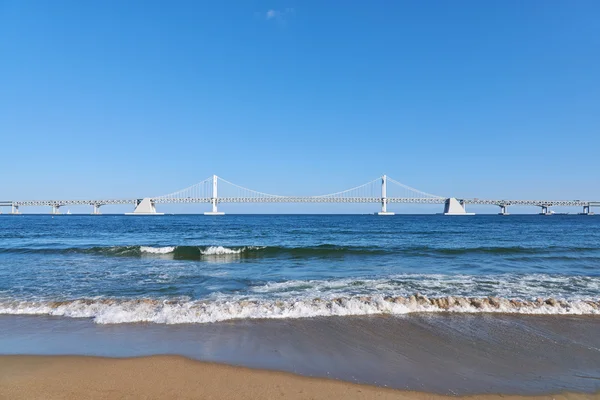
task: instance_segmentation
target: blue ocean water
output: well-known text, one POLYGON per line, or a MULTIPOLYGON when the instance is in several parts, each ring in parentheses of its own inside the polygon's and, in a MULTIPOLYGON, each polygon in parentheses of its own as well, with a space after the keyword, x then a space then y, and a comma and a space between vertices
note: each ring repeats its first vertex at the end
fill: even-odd
POLYGON ((0 217, 0 314, 43 314, 93 318, 98 323, 154 322, 159 323, 200 323, 243 318, 292 318, 335 315, 398 314, 417 312, 493 312, 538 314, 600 314, 600 216, 548 215, 447 217, 438 215, 380 217, 368 215, 232 215, 213 217, 187 215, 154 217, 21 215, 0 217))

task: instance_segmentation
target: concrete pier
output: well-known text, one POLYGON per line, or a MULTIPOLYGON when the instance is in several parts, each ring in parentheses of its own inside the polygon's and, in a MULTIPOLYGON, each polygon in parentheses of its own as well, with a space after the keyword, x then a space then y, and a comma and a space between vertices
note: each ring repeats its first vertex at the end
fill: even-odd
POLYGON ((101 204, 92 204, 93 208, 92 215, 101 215, 100 208, 101 204))
POLYGON ((579 215, 594 215, 594 212, 591 211, 591 206, 589 205, 584 205, 583 208, 583 212, 578 214, 579 215))
POLYGON ((145 198, 137 201, 138 203, 133 213, 125 213, 125 215, 143 216, 144 215, 164 215, 164 213, 158 213, 155 208, 155 205, 151 198, 145 198))
POLYGON ((542 205, 540 206, 542 210, 540 214, 541 215, 550 215, 554 214, 549 210, 550 205, 542 205))
POLYGON ((476 215, 473 213, 467 213, 464 206, 465 202, 460 202, 455 198, 447 198, 445 204, 444 215, 476 215))

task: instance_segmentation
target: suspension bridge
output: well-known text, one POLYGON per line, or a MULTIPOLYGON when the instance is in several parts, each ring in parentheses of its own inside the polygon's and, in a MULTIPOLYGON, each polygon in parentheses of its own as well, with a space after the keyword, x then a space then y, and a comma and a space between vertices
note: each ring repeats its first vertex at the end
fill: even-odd
POLYGON ((474 215, 466 211, 466 204, 499 206, 501 215, 508 215, 508 206, 536 206, 541 208, 541 214, 552 215, 551 206, 575 206, 582 207, 582 215, 593 215, 592 207, 600 207, 600 201, 566 200, 527 200, 460 198, 433 195, 406 185, 384 175, 364 184, 343 191, 317 196, 286 196, 266 193, 246 188, 214 175, 191 186, 166 195, 128 199, 46 200, 0 201, 0 207, 10 207, 10 214, 20 214, 22 207, 49 206, 52 214, 60 214, 60 207, 88 205, 92 207, 92 215, 101 215, 100 208, 106 205, 132 205, 135 210, 125 215, 164 215, 156 210, 156 206, 162 204, 208 203, 212 209, 203 214, 208 215, 225 215, 218 209, 220 204, 229 203, 373 203, 381 205, 378 215, 394 215, 394 212, 388 210, 388 205, 393 203, 436 204, 444 205, 444 215, 474 215))

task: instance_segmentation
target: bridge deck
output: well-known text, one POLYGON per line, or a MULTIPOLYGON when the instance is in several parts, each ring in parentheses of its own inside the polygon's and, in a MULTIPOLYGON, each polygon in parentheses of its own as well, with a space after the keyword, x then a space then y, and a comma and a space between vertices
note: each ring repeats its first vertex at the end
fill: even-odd
MULTIPOLYGON (((309 196, 305 197, 299 196, 282 196, 278 197, 222 197, 217 199, 217 203, 382 203, 382 197, 335 197, 309 196)), ((458 199, 466 204, 506 206, 514 205, 547 207, 552 206, 591 206, 600 207, 600 202, 596 201, 570 200, 517 200, 495 199, 458 199)), ((135 205, 142 199, 98 199, 96 200, 39 200, 17 201, 1 201, 0 206, 8 207, 13 206, 54 206, 95 205, 99 206, 106 205, 121 205, 130 204, 135 205)), ((212 197, 190 197, 188 198, 154 198, 153 201, 157 204, 207 203, 212 203, 212 197)), ((387 197, 387 203, 437 204, 444 204, 447 198, 409 198, 387 197)))

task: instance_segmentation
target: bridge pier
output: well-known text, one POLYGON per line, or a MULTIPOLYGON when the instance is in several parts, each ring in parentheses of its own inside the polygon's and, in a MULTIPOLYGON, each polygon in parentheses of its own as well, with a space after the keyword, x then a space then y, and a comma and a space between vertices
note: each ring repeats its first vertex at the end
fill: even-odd
POLYGON ((387 194, 387 176, 383 174, 382 178, 381 197, 381 212, 378 212, 377 215, 395 215, 395 213, 393 212, 388 212, 387 209, 387 201, 388 203, 387 194))
POLYGON ((583 212, 581 213, 578 214, 580 215, 594 215, 594 214, 591 210, 591 206, 589 205, 584 205, 583 208, 583 212))
POLYGON ((219 212, 217 207, 218 201, 218 178, 215 174, 214 176, 213 174, 212 196, 211 201, 211 211, 209 212, 204 212, 204 215, 209 216, 221 216, 226 214, 223 212, 219 212))
POLYGON ((60 210, 59 210, 61 206, 60 204, 53 204, 51 214, 54 215, 58 215, 60 214, 60 210))
POLYGON ((101 205, 99 204, 92 204, 93 208, 92 215, 101 215, 100 208, 101 205))
POLYGON ((130 213, 125 213, 125 215, 133 215, 137 216, 146 215, 164 215, 164 213, 158 213, 155 208, 155 204, 151 198, 145 198, 137 201, 137 205, 135 208, 134 212, 130 213))
POLYGON ((507 210, 508 205, 506 204, 500 204, 499 206, 501 209, 500 213, 497 215, 510 215, 507 210))
POLYGON ((444 215, 475 215, 475 213, 467 213, 464 206, 465 205, 464 201, 460 202, 455 198, 448 198, 445 202, 444 215))
POLYGON ((16 215, 20 214, 19 207, 20 206, 16 205, 12 204, 11 207, 11 213, 12 215, 16 215))
POLYGON ((549 209, 550 205, 542 205, 540 206, 542 210, 540 214, 541 215, 552 215, 552 213, 549 209))

